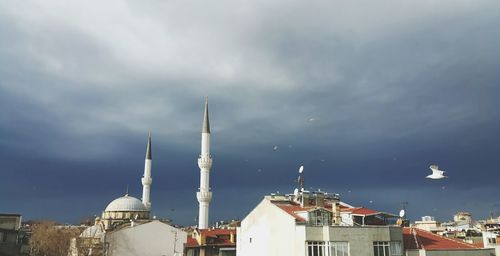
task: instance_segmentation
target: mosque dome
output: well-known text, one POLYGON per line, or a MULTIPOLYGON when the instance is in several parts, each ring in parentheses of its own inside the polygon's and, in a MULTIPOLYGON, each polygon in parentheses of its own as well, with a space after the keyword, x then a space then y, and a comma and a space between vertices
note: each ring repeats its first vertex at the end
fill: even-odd
POLYGON ((105 212, 133 212, 148 211, 143 203, 138 199, 134 197, 127 195, 126 195, 112 201, 105 209, 105 212))

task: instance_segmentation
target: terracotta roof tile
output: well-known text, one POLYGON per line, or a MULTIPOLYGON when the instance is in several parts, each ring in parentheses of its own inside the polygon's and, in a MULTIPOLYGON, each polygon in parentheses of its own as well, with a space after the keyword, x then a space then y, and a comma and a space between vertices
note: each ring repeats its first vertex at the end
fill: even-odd
POLYGON ((297 220, 300 221, 305 221, 305 219, 297 214, 296 213, 296 212, 305 211, 315 208, 317 208, 315 206, 303 207, 299 204, 293 203, 289 202, 291 203, 274 203, 274 204, 293 217, 297 220))
POLYGON ((206 236, 210 236, 225 235, 236 234, 236 230, 234 229, 203 229, 199 231, 206 236))
POLYGON ((366 208, 362 207, 357 207, 353 208, 345 208, 341 209, 341 212, 350 212, 351 214, 358 215, 372 215, 380 213, 380 212, 366 208))
MULTIPOLYGON (((314 205, 306 206, 308 207, 303 207, 299 204, 294 202, 286 201, 278 201, 274 202, 271 202, 293 217, 299 221, 305 221, 305 219, 297 214, 297 212, 306 211, 319 208, 314 205)), ((380 212, 366 208, 362 207, 356 207, 352 208, 340 206, 340 212, 348 212, 354 215, 370 215, 379 214, 380 212)), ((323 208, 326 210, 331 211, 331 204, 325 204, 323 208)))
POLYGON ((186 247, 198 247, 199 245, 196 239, 195 239, 190 236, 187 237, 186 247))
POLYGON ((447 238, 424 230, 413 228, 403 228, 403 240, 405 249, 414 249, 437 250, 452 250, 477 249, 482 247, 471 244, 466 243, 456 239, 447 238))
POLYGON ((201 229, 197 230, 202 234, 201 235, 207 238, 212 238, 210 239, 206 239, 206 244, 200 245, 197 240, 189 236, 187 240, 186 247, 191 247, 189 248, 204 246, 227 247, 234 247, 236 244, 230 241, 230 235, 232 234, 236 235, 236 229, 201 229))

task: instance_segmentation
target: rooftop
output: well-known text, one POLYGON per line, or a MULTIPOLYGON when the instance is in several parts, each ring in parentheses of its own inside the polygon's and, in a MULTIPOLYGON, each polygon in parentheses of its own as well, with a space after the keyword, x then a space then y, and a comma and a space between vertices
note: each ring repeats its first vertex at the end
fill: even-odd
POLYGON ((205 244, 200 244, 193 234, 193 236, 188 236, 186 244, 186 247, 192 247, 190 248, 197 247, 205 246, 226 247, 235 247, 236 243, 231 241, 231 235, 236 236, 236 229, 197 229, 193 231, 205 239, 205 244))
POLYGON ((478 245, 475 245, 466 243, 459 240, 445 237, 423 230, 415 228, 409 228, 405 227, 403 230, 403 240, 405 249, 414 249, 437 250, 465 250, 470 249, 470 250, 482 248, 478 245))

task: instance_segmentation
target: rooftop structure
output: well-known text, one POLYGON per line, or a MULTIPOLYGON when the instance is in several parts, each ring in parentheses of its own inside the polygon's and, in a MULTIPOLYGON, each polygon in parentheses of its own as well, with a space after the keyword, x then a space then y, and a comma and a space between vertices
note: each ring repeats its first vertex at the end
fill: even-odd
POLYGON ((263 255, 329 256, 344 255, 373 255, 372 252, 376 251, 375 256, 384 255, 385 250, 392 250, 395 255, 402 255, 403 250, 401 226, 391 224, 391 219, 395 219, 399 216, 362 207, 355 207, 340 201, 340 196, 319 191, 313 192, 296 190, 293 194, 280 195, 272 194, 264 198, 242 221, 237 233, 237 252, 238 256, 263 255))
POLYGON ((435 220, 434 217, 430 216, 423 216, 421 219, 421 221, 415 221, 414 225, 411 226, 415 228, 421 229, 435 233, 444 231, 446 229, 440 225, 440 223, 435 220))

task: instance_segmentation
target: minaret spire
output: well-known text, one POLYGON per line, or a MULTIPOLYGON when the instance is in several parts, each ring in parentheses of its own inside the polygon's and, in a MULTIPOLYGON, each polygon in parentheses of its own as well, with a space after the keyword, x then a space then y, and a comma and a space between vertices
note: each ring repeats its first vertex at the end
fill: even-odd
POLYGON ((145 161, 144 174, 141 180, 142 181, 143 189, 142 202, 148 210, 151 208, 150 195, 150 188, 152 183, 151 172, 152 153, 151 148, 151 132, 149 132, 146 153, 145 161))
POLYGON ((146 154, 146 159, 152 159, 151 148, 151 131, 149 131, 148 136, 148 140, 146 154))
POLYGON ((199 192, 197 192, 197 198, 199 203, 199 207, 198 228, 203 229, 207 229, 208 225, 209 205, 212 198, 212 192, 210 191, 209 180, 210 169, 212 165, 212 160, 210 154, 210 130, 208 110, 208 98, 206 98, 205 103, 204 115, 203 120, 201 142, 201 153, 198 160, 198 165, 200 169, 200 185, 199 192))
POLYGON ((208 110, 208 97, 206 97, 205 100, 205 104, 204 115, 202 129, 202 133, 210 133, 209 117, 208 110))

